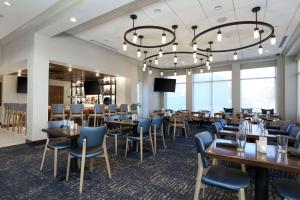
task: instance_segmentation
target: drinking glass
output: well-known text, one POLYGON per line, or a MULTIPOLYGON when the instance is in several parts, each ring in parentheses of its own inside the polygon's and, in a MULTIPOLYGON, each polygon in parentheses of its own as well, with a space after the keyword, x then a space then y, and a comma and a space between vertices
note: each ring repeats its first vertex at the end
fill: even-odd
POLYGON ((278 152, 282 153, 286 153, 287 151, 288 141, 288 137, 284 135, 278 135, 277 138, 277 142, 278 152))
POLYGON ((246 140, 246 131, 242 130, 241 130, 237 133, 236 138, 238 145, 238 149, 237 147, 238 152, 243 152, 245 150, 246 140))

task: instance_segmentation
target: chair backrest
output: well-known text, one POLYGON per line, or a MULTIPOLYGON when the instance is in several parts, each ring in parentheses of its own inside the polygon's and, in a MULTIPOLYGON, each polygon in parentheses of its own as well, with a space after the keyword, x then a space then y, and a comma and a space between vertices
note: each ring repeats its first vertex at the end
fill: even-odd
POLYGON ((274 108, 272 109, 261 109, 262 114, 267 114, 268 111, 272 116, 274 113, 274 108))
POLYGON ((122 114, 120 117, 121 120, 131 120, 132 119, 132 115, 130 114, 122 114))
POLYGON ((296 137, 296 141, 294 145, 295 148, 299 148, 300 146, 300 133, 298 133, 296 137))
POLYGON ((78 146, 82 149, 84 137, 87 141, 86 146, 87 148, 91 148, 98 147, 102 146, 104 139, 106 131, 106 126, 103 126, 99 127, 95 127, 97 128, 91 127, 84 127, 80 129, 80 135, 78 141, 78 146))
POLYGON ((163 123, 163 117, 156 117, 152 118, 152 127, 154 131, 154 127, 156 124, 156 129, 159 130, 160 130, 163 123))
POLYGON ((52 103, 51 108, 52 113, 57 114, 63 114, 65 110, 65 104, 53 104, 52 103))
POLYGON ((227 120, 226 120, 222 118, 222 119, 219 120, 220 124, 221 122, 222 127, 225 127, 227 124, 227 120))
POLYGON ((224 110, 225 115, 226 114, 233 115, 233 112, 234 108, 223 108, 224 110))
MULTIPOLYGON (((106 116, 105 119, 105 121, 118 121, 119 119, 119 115, 109 115, 111 116, 106 116)), ((112 124, 107 124, 108 129, 114 129, 119 127, 119 126, 112 124)))
POLYGON ((214 126, 214 130, 217 135, 222 128, 223 128, 221 122, 215 122, 213 128, 214 126))
POLYGON ((295 124, 289 121, 287 121, 283 122, 280 126, 280 128, 282 131, 289 132, 290 128, 294 126, 295 126, 295 124))
POLYGON ((71 113, 74 114, 81 114, 82 113, 84 108, 83 104, 71 104, 71 113))
POLYGON ((195 142, 197 150, 197 151, 201 156, 202 162, 204 167, 207 168, 209 164, 208 165, 208 160, 206 156, 205 151, 212 143, 213 142, 213 138, 210 132, 204 131, 206 132, 202 132, 195 135, 195 142))
POLYGON ((294 137, 292 138, 296 138, 298 134, 299 132, 300 134, 300 127, 294 126, 290 128, 289 131, 289 136, 294 137))
POLYGON ((241 108, 241 112, 244 114, 251 114, 253 109, 254 108, 241 108))
POLYGON ((137 112, 138 105, 136 104, 131 104, 130 109, 132 112, 137 112))
POLYGON ((108 107, 110 113, 115 113, 116 111, 116 105, 114 104, 109 104, 108 107))
POLYGON ((150 133, 151 123, 152 120, 148 118, 144 119, 140 119, 138 120, 137 133, 139 134, 142 126, 143 129, 143 135, 149 134, 150 133))
POLYGON ((120 111, 123 112, 127 112, 128 110, 128 105, 126 104, 121 104, 120 107, 120 111))
MULTIPOLYGON (((62 127, 67 126, 67 122, 69 121, 66 120, 61 120, 57 121, 48 121, 46 127, 47 128, 49 129, 54 128, 64 128, 62 127)), ((49 134, 47 134, 49 139, 52 138, 57 138, 56 136, 49 134)))
POLYGON ((95 104, 94 110, 95 114, 103 114, 104 112, 104 104, 95 104))

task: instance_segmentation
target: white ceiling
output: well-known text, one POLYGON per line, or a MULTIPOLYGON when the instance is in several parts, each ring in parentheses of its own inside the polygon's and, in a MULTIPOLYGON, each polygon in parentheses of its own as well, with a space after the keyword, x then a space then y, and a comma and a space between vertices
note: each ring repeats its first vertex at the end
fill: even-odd
POLYGON ((0 13, 3 17, 0 18, 0 39, 4 38, 5 36, 14 31, 21 26, 28 22, 32 19, 40 14, 51 6, 55 4, 59 0, 8 0, 12 5, 10 7, 3 4, 6 0, 0 0, 0 13))
MULTIPOLYGON (((177 41, 179 44, 178 51, 192 51, 190 44, 193 37, 193 33, 191 29, 192 24, 198 26, 197 33, 213 26, 220 25, 219 20, 225 17, 227 20, 221 23, 226 23, 235 21, 254 20, 256 16, 250 11, 253 7, 258 6, 262 7, 258 17, 258 21, 265 21, 272 24, 275 28, 275 33, 277 38, 277 42, 276 46, 271 46, 269 41, 263 43, 264 55, 258 55, 257 50, 258 47, 249 48, 238 52, 239 59, 253 58, 258 57, 274 55, 281 52, 283 48, 279 48, 278 46, 283 36, 290 36, 300 21, 300 0, 208 0, 190 0, 186 1, 180 0, 162 0, 143 7, 136 0, 132 5, 134 11, 113 18, 103 23, 76 33, 72 32, 75 36, 88 41, 94 40, 119 52, 130 57, 137 59, 135 47, 129 46, 127 52, 122 52, 123 35, 126 30, 132 27, 132 22, 129 17, 130 14, 135 14, 139 17, 136 22, 136 26, 145 25, 155 25, 164 26, 169 28, 176 23, 179 27, 177 31, 177 41), (222 6, 222 10, 216 10, 215 6, 222 6), (160 13, 154 12, 155 9, 161 9, 160 13)), ((214 41, 213 48, 217 49, 238 47, 253 42, 253 30, 254 26, 241 26, 222 29, 223 39, 221 43, 216 42, 216 33, 206 34, 203 38, 198 40, 198 45, 202 48, 209 48, 207 43, 210 39, 214 41)), ((160 43, 161 32, 143 32, 141 31, 137 33, 145 35, 144 44, 160 43)), ((218 53, 214 54, 214 61, 225 61, 232 60, 233 52, 228 53, 218 53)), ((190 55, 179 57, 179 64, 183 61, 184 65, 193 63, 190 55)), ((160 65, 166 67, 173 63, 171 55, 168 59, 161 60, 160 65)), ((149 55, 156 54, 158 50, 151 49, 149 55)), ((166 51, 171 51, 171 46, 162 50, 166 51)))

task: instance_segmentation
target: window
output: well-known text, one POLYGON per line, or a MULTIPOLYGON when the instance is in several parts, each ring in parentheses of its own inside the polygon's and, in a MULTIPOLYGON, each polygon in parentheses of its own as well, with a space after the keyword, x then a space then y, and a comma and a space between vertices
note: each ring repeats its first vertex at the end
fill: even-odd
POLYGON ((272 108, 276 109, 275 105, 276 94, 275 85, 276 71, 275 67, 263 67, 265 68, 260 68, 242 69, 241 72, 241 108, 253 108, 253 112, 260 112, 262 108, 268 109, 272 109, 272 108))
POLYGON ((166 108, 174 110, 185 110, 186 108, 186 75, 181 75, 177 76, 172 76, 167 78, 177 79, 176 80, 176 85, 175 92, 167 92, 166 95, 166 108))
POLYGON ((231 83, 232 75, 232 71, 222 71, 218 72, 215 72, 196 74, 193 75, 193 111, 205 110, 209 110, 213 113, 217 112, 222 111, 224 107, 232 107, 231 83))

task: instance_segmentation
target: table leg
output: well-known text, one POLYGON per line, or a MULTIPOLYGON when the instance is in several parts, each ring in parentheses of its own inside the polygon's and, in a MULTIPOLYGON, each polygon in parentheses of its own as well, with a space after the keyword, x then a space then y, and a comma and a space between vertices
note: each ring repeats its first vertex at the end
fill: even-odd
POLYGON ((268 169, 264 168, 256 167, 255 170, 255 199, 258 200, 264 200, 268 199, 268 169))

